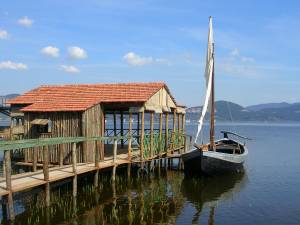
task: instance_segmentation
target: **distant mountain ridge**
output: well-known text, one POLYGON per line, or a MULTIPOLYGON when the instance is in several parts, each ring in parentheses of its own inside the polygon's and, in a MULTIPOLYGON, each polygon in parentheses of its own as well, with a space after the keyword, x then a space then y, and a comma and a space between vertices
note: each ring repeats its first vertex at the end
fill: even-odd
MULTIPOLYGON (((235 103, 227 101, 216 101, 215 106, 216 104, 216 109, 215 116, 216 120, 223 121, 269 121, 271 122, 296 121, 300 122, 300 103, 293 103, 293 104, 282 102, 284 103, 274 103, 254 105, 248 107, 244 107, 235 103)), ((201 105, 197 107, 192 107, 187 109, 187 114, 186 118, 190 120, 195 121, 199 119, 200 114, 202 110, 201 105)))
MULTIPOLYGON (((270 103, 254 105, 246 107, 248 110, 253 111, 257 111, 265 109, 271 109, 288 107, 292 105, 294 105, 286 102, 282 102, 280 103, 270 103)), ((296 104, 298 103, 293 103, 296 104)))

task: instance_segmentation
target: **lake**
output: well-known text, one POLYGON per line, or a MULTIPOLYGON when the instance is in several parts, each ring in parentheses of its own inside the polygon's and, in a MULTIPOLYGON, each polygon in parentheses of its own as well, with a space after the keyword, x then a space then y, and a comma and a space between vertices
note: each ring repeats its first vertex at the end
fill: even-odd
MULTIPOLYGON (((300 138, 300 124, 268 124, 251 123, 247 124, 222 124, 215 127, 218 135, 220 130, 228 130, 236 132, 253 139, 247 142, 249 153, 245 166, 245 173, 215 177, 193 178, 185 178, 182 172, 176 171, 170 171, 166 173, 162 171, 127 180, 125 175, 126 171, 119 170, 116 185, 111 185, 109 180, 110 174, 103 173, 101 176, 102 184, 98 189, 93 187, 92 177, 79 178, 78 198, 72 198, 71 183, 66 183, 60 187, 53 185, 51 194, 52 204, 49 210, 44 207, 43 192, 38 189, 33 192, 36 194, 15 195, 16 224, 131 224, 252 224, 300 224, 300 148, 298 142, 300 138)), ((187 124, 187 133, 194 134, 197 126, 187 124)), ((204 137, 207 141, 208 126, 205 126, 204 137)), ((1 212, 2 224, 8 224, 1 212)))

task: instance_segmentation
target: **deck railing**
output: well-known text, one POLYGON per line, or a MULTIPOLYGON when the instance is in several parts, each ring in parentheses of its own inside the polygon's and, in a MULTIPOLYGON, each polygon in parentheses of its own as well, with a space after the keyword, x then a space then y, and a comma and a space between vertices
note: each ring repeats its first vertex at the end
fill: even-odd
MULTIPOLYGON (((168 132, 168 141, 165 134, 146 134, 144 137, 143 146, 139 146, 139 150, 143 149, 143 153, 133 154, 133 149, 131 146, 132 136, 110 137, 64 137, 50 138, 28 139, 9 141, 0 141, 0 151, 4 151, 4 167, 5 187, 0 188, 1 195, 8 195, 9 215, 12 220, 14 217, 13 200, 12 193, 15 191, 12 182, 12 177, 11 156, 14 151, 24 149, 33 149, 34 155, 32 165, 33 171, 37 171, 37 149, 41 149, 43 156, 43 184, 45 184, 46 198, 46 205, 50 205, 50 187, 49 158, 49 147, 54 145, 71 144, 72 146, 71 156, 72 160, 71 166, 73 175, 73 195, 76 196, 77 192, 77 172, 78 160, 77 156, 78 144, 84 142, 96 142, 94 154, 94 170, 99 171, 101 162, 100 159, 100 149, 98 143, 103 143, 106 141, 113 141, 113 156, 111 160, 111 165, 113 169, 112 179, 114 180, 119 159, 124 161, 124 159, 118 158, 117 146, 119 141, 127 139, 128 141, 128 163, 134 161, 138 163, 158 157, 163 156, 168 157, 167 153, 174 151, 179 148, 180 149, 179 153, 188 149, 192 139, 183 133, 177 132, 168 132), (135 155, 135 159, 131 156, 135 155)), ((63 150, 59 152, 60 164, 58 165, 62 166, 61 160, 63 154, 63 150)), ((95 179, 97 176, 96 172, 95 179)))

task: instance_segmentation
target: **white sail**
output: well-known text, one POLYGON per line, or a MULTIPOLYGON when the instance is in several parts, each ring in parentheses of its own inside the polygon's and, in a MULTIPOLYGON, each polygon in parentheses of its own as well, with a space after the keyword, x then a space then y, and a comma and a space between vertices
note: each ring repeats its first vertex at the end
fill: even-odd
POLYGON ((204 122, 204 118, 208 110, 210 103, 211 105, 212 79, 214 59, 213 53, 214 55, 214 45, 213 34, 212 21, 212 17, 210 17, 209 22, 208 42, 206 57, 205 77, 206 81, 206 94, 205 101, 203 105, 202 112, 200 118, 198 122, 198 128, 195 140, 195 144, 202 129, 203 124, 204 122))

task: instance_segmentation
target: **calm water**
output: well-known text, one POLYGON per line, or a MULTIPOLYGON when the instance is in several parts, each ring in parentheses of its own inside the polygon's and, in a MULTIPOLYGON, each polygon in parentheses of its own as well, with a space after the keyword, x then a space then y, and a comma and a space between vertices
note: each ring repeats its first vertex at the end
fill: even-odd
MULTIPOLYGON (((185 179, 182 172, 173 171, 150 174, 144 177, 127 180, 125 175, 118 176, 116 184, 112 185, 109 180, 109 174, 102 174, 101 178, 103 185, 96 189, 92 185, 92 176, 79 179, 79 192, 76 200, 71 197, 71 184, 67 183, 60 188, 54 187, 51 197, 52 205, 50 209, 44 208, 43 193, 38 189, 33 198, 31 194, 19 196, 15 196, 17 200, 15 210, 19 213, 16 218, 16 224, 130 224, 252 224, 300 224, 300 125, 286 124, 273 125, 261 124, 244 124, 228 125, 217 126, 217 130, 231 130, 254 139, 247 143, 249 150, 249 155, 245 166, 246 170, 245 174, 230 175, 218 177, 185 179)), ((195 132, 196 127, 188 125, 187 130, 191 133, 195 132)), ((126 171, 118 170, 119 174, 126 171)), ((7 223, 3 219, 1 223, 7 223)))

